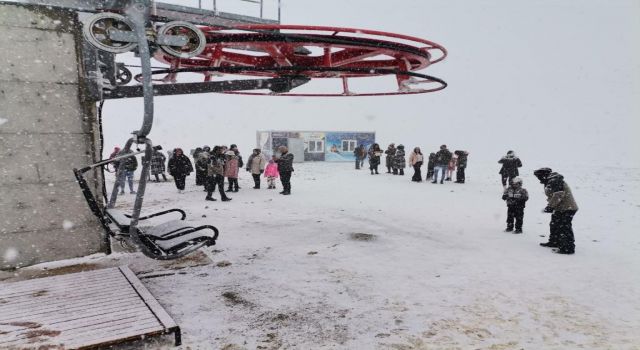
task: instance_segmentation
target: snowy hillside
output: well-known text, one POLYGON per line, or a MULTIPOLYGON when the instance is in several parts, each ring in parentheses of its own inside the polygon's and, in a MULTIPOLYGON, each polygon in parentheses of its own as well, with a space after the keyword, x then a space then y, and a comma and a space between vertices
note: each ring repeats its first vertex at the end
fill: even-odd
MULTIPOLYGON (((466 184, 410 183, 410 176, 370 175, 367 170, 354 171, 349 164, 298 164, 293 179, 293 195, 285 197, 272 190, 253 190, 247 173, 242 175, 240 192, 232 194, 233 202, 204 202, 205 193, 193 186, 193 178, 188 178, 187 194, 177 194, 173 183, 149 184, 145 210, 151 211, 176 206, 186 209, 191 219, 216 225, 222 234, 211 256, 215 264, 188 268, 175 275, 145 279, 144 283, 183 328, 185 349, 273 349, 282 348, 319 349, 640 349, 640 238, 634 233, 639 231, 640 187, 638 169, 573 168, 555 169, 564 173, 581 208, 575 219, 576 255, 564 257, 538 245, 548 233, 549 214, 540 213, 545 204, 541 185, 530 175, 532 169, 524 169, 525 186, 532 195, 525 212, 524 235, 504 233, 506 210, 502 200, 496 164, 476 165, 471 157, 466 184)), ((123 205, 134 197, 126 194, 123 205)), ((168 341, 152 346, 170 346, 168 341)))

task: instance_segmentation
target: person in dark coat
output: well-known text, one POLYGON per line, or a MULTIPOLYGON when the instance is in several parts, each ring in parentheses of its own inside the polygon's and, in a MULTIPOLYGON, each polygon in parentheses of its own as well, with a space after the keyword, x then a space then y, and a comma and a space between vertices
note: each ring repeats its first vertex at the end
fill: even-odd
POLYGON ((440 184, 443 184, 447 169, 450 161, 452 157, 452 153, 448 150, 446 145, 441 145, 440 150, 436 153, 434 162, 435 164, 434 173, 434 177, 432 183, 437 183, 438 172, 440 171, 441 175, 440 184))
POLYGON ((215 145, 208 158, 209 162, 207 166, 207 176, 205 180, 205 189, 208 193, 204 200, 213 201, 217 200, 212 197, 217 185, 222 202, 223 201, 228 201, 232 200, 226 194, 224 190, 224 168, 226 160, 223 148, 215 145))
POLYGON ((280 156, 275 160, 278 165, 278 169, 280 176, 281 182, 283 187, 283 191, 279 194, 287 195, 291 195, 291 185, 290 181, 293 170, 294 172, 293 165, 294 155, 288 152, 288 148, 285 146, 281 146, 277 149, 280 153, 280 156))
MULTIPOLYGON (((378 174, 379 174, 378 169, 379 164, 380 166, 380 158, 382 154, 382 152, 378 144, 376 143, 369 148, 368 153, 371 175, 378 174)), ((395 154, 395 147, 393 153, 395 154)), ((389 157, 388 154, 387 157, 389 157)))
POLYGON ((165 173, 166 169, 165 165, 166 157, 160 150, 154 150, 151 157, 151 166, 150 173, 155 176, 156 182, 159 182, 159 176, 160 174, 163 178, 166 183, 167 179, 165 173))
POLYGON ((199 147, 194 150, 193 156, 195 167, 195 181, 197 186, 202 186, 205 182, 207 174, 207 167, 209 154, 209 150, 205 150, 204 147, 202 148, 199 147))
POLYGON ((432 152, 429 156, 428 158, 427 171, 426 177, 426 181, 431 181, 434 174, 435 161, 436 153, 432 152))
MULTIPOLYGON (((116 170, 122 166, 123 168, 117 183, 120 188, 120 194, 124 194, 125 183, 125 179, 127 180, 130 190, 130 194, 137 194, 133 187, 134 173, 138 166, 138 162, 136 156, 132 154, 132 156, 116 161, 113 163, 116 170)), ((133 153, 131 150, 127 151, 121 150, 117 156, 120 156, 128 154, 133 153)))
POLYGON ((546 178, 545 193, 547 197, 547 205, 544 209, 543 212, 552 214, 550 224, 550 231, 549 242, 540 244, 541 246, 558 248, 554 252, 561 254, 574 254, 575 248, 574 234, 572 228, 572 220, 578 210, 577 204, 568 185, 564 180, 563 176, 555 172, 550 172, 546 178))
MULTIPOLYGON (((385 164, 387 168, 387 173, 391 173, 396 152, 396 148, 394 143, 391 143, 388 147, 386 151, 384 152, 386 155, 385 160, 385 164)), ((397 172, 397 171, 398 170, 394 171, 397 172)))
POLYGON ((360 144, 362 145, 357 146, 353 152, 353 153, 355 157, 355 169, 359 169, 362 167, 364 160, 367 156, 367 152, 364 145, 360 144))
POLYGON ((404 169, 406 166, 406 162, 404 146, 403 145, 399 145, 396 150, 395 156, 393 158, 393 175, 397 174, 403 176, 404 176, 404 169))
POLYGON ((457 168, 456 175, 456 183, 461 183, 461 184, 465 183, 465 170, 467 166, 467 164, 469 152, 461 150, 457 150, 453 153, 458 156, 457 168))
POLYGON ((502 199, 506 201, 508 210, 507 215, 507 225, 506 232, 513 232, 516 234, 522 233, 523 218, 526 201, 529 199, 527 190, 522 187, 522 179, 518 177, 513 179, 511 185, 504 191, 502 199), (515 232, 514 229, 514 219, 515 221, 515 232))
POLYGON ((497 162, 503 165, 502 166, 499 172, 501 179, 503 187, 506 188, 507 184, 511 183, 512 179, 519 175, 518 167, 522 167, 522 163, 520 159, 516 156, 514 150, 509 150, 506 156, 503 157, 497 162))
POLYGON ((169 160, 168 169, 169 167, 169 172, 174 178, 175 183, 179 193, 183 193, 185 187, 185 183, 186 177, 193 171, 193 167, 191 162, 187 156, 183 152, 181 148, 174 149, 173 157, 169 160))

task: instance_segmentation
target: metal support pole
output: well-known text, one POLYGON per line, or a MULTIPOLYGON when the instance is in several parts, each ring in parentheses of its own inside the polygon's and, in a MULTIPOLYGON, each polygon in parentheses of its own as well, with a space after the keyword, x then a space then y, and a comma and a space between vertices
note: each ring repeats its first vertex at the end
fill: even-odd
POLYGON ((263 10, 264 0, 260 0, 260 17, 262 20, 263 16, 263 10))
POLYGON ((278 0, 278 23, 281 23, 281 0, 278 0))
POLYGON ((146 36, 146 22, 149 18, 145 18, 144 7, 140 7, 138 3, 126 9, 126 13, 133 24, 135 34, 138 40, 138 51, 140 58, 143 81, 142 83, 144 100, 144 116, 142 125, 140 129, 132 133, 138 137, 138 142, 142 142, 150 132, 153 124, 153 93, 149 45, 146 36))

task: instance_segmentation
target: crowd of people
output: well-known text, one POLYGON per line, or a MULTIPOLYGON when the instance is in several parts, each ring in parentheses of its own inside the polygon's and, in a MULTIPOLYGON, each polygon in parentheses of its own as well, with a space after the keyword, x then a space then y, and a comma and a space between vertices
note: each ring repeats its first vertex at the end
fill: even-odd
MULTIPOLYGON (((415 147, 410 154, 407 163, 405 147, 401 144, 396 147, 395 143, 390 143, 383 153, 378 143, 373 143, 366 152, 362 145, 354 150, 356 165, 356 169, 361 169, 365 159, 369 158, 369 168, 372 175, 379 174, 379 167, 384 153, 385 165, 388 174, 403 176, 405 175, 404 170, 408 165, 412 167, 414 171, 411 180, 415 182, 423 182, 421 168, 425 161, 424 155, 419 147, 415 147)), ((461 150, 457 150, 452 153, 449 151, 446 145, 442 145, 439 151, 430 153, 427 159, 427 170, 425 180, 435 184, 438 183, 438 176, 440 176, 439 184, 443 184, 446 181, 452 181, 454 170, 456 175, 456 183, 465 183, 465 171, 469 152, 461 150)))
MULTIPOLYGON (((152 153, 150 168, 150 176, 154 176, 156 182, 167 181, 166 170, 172 176, 179 193, 184 193, 187 177, 195 171, 195 182, 197 186, 202 186, 207 193, 205 200, 216 201, 213 195, 217 188, 222 201, 230 201, 229 192, 238 192, 240 188, 238 181, 239 171, 243 168, 252 175, 255 189, 260 189, 262 177, 266 178, 268 189, 276 189, 276 179, 280 178, 283 190, 279 194, 291 195, 291 179, 294 157, 285 146, 280 146, 278 150, 279 156, 273 155, 268 161, 258 148, 254 149, 245 164, 236 144, 229 146, 199 147, 192 153, 194 167, 190 159, 181 148, 174 149, 169 155, 168 164, 165 168, 167 157, 157 149, 152 153), (225 178, 227 186, 225 191, 225 178)), ((570 188, 562 175, 549 168, 541 168, 532 172, 544 186, 544 192, 547 198, 547 205, 542 211, 551 214, 549 241, 539 244, 544 247, 556 248, 555 252, 562 254, 574 254, 575 250, 574 234, 572 228, 572 220, 578 209, 570 188)), ((404 170, 409 164, 414 170, 411 180, 415 182, 423 181, 421 168, 426 159, 418 146, 407 157, 404 146, 391 143, 384 152, 376 142, 367 150, 362 144, 355 149, 356 169, 362 169, 365 159, 369 159, 369 168, 372 175, 378 175, 383 155, 388 174, 404 176, 404 170)), ((507 226, 505 231, 519 234, 523 232, 524 211, 530 194, 523 186, 523 181, 519 176, 519 170, 523 165, 513 150, 509 150, 498 162, 501 166, 499 173, 503 189, 502 198, 507 206, 507 226)), ((439 151, 431 153, 427 160, 427 169, 425 180, 434 184, 452 181, 454 171, 456 176, 456 183, 465 183, 465 173, 469 152, 461 150, 450 152, 446 145, 441 145, 439 151)), ((126 180, 131 194, 135 194, 133 177, 139 163, 134 155, 112 162, 115 168, 123 167, 120 177, 116 181, 116 185, 120 190, 120 194, 124 194, 126 180)), ((116 146, 110 158, 128 154, 116 146)))
MULTIPOLYGON (((186 178, 195 172, 195 186, 202 186, 207 193, 205 200, 210 201, 216 201, 213 195, 217 188, 222 201, 228 201, 232 200, 226 193, 233 192, 238 192, 240 188, 238 181, 240 169, 244 169, 251 174, 254 182, 254 189, 261 189, 261 177, 267 178, 268 189, 276 189, 276 179, 280 178, 283 190, 279 194, 286 195, 291 195, 291 176, 294 170, 293 165, 294 155, 288 152, 287 146, 280 146, 278 150, 279 156, 273 155, 268 161, 259 148, 255 148, 245 164, 236 144, 228 146, 214 146, 212 150, 209 146, 197 147, 192 154, 193 163, 181 148, 175 148, 169 154, 169 160, 160 150, 155 150, 152 154, 150 162, 150 179, 154 175, 156 182, 160 182, 160 177, 167 182, 166 171, 173 177, 178 192, 183 194, 186 184, 186 178), (225 191, 225 178, 227 187, 225 191)), ((138 164, 137 158, 133 155, 111 163, 117 171, 120 166, 124 168, 116 182, 116 186, 120 189, 120 194, 124 194, 125 180, 127 180, 131 194, 135 194, 133 176, 138 164)), ((109 157, 123 156, 133 151, 124 152, 116 146, 109 157)))

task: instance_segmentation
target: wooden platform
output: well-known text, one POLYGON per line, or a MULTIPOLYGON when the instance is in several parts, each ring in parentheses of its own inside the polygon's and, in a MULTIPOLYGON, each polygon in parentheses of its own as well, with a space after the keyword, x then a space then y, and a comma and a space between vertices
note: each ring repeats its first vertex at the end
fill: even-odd
POLYGON ((99 347, 159 334, 175 333, 176 345, 180 345, 180 329, 177 325, 129 268, 125 266, 44 278, 12 283, 0 283, 0 349, 79 349, 99 347))

